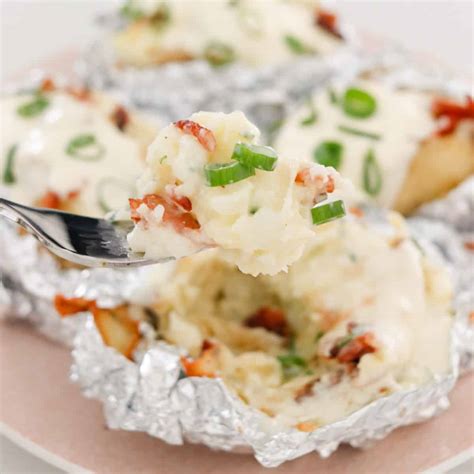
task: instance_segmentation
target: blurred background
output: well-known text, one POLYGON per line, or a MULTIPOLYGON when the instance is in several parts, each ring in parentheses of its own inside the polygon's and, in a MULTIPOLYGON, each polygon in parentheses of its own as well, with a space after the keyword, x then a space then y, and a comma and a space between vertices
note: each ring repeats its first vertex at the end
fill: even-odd
MULTIPOLYGON (((472 24, 474 13, 474 3, 470 0, 332 0, 321 3, 339 14, 341 19, 345 19, 368 32, 394 39, 408 47, 442 61, 457 72, 471 74, 474 70, 474 42, 472 24)), ((1 78, 3 82, 8 76, 31 66, 40 64, 42 59, 60 52, 67 48, 79 48, 94 36, 95 31, 94 20, 101 13, 112 10, 117 5, 121 4, 120 0, 1 0, 1 78)))

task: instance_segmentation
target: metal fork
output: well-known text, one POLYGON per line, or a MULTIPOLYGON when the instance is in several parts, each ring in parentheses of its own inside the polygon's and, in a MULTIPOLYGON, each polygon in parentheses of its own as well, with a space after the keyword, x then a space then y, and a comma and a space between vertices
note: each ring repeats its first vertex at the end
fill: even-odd
POLYGON ((0 197, 0 215, 18 224, 35 237, 51 251, 58 256, 74 263, 91 267, 124 267, 139 266, 168 261, 174 257, 163 258, 158 260, 145 258, 140 254, 133 253, 129 248, 126 237, 133 227, 132 221, 125 221, 113 222, 108 220, 81 216, 55 210, 29 207, 0 197))

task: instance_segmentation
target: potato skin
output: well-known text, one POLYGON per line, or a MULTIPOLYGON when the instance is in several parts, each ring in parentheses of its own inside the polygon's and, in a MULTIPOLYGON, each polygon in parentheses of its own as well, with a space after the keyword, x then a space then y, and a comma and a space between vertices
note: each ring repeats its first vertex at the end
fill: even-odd
POLYGON ((474 173, 474 121, 467 121, 460 124, 456 132, 447 136, 438 136, 434 135, 425 140, 420 146, 409 167, 405 180, 394 204, 393 208, 404 215, 408 215, 421 205, 443 196, 467 178, 474 173))

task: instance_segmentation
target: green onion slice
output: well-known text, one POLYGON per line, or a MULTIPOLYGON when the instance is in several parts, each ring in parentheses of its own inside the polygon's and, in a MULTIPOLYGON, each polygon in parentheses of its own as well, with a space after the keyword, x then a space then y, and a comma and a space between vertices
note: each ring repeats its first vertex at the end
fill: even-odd
POLYGON ((354 135, 368 138, 374 140, 379 140, 381 139, 381 135, 377 133, 369 132, 343 125, 339 125, 338 128, 342 132, 354 135))
POLYGON ((205 48, 204 53, 204 58, 213 66, 219 67, 230 63, 234 61, 236 57, 234 50, 231 46, 221 42, 213 41, 205 48))
POLYGON ((313 102, 310 98, 308 101, 309 111, 308 116, 301 120, 300 125, 303 126, 309 126, 313 124, 317 121, 317 113, 313 102))
POLYGON ((296 354, 292 352, 282 355, 277 356, 278 361, 280 362, 283 374, 285 380, 307 373, 311 373, 308 369, 307 362, 303 358, 296 354))
POLYGON ((17 150, 17 144, 13 144, 8 150, 4 169, 2 179, 3 183, 8 184, 13 184, 17 181, 14 173, 14 165, 15 157, 17 150))
POLYGON ((382 174, 374 153, 373 150, 369 150, 365 158, 363 166, 363 185, 365 190, 368 194, 372 196, 376 196, 380 193, 382 186, 382 174))
POLYGON ((320 225, 343 217, 346 213, 344 204, 342 200, 338 200, 336 201, 321 205, 319 205, 311 209, 311 212, 313 224, 320 225))
POLYGON ((348 116, 359 118, 368 118, 375 112, 377 104, 375 98, 370 94, 362 89, 354 88, 348 88, 345 92, 342 101, 343 110, 348 116))
POLYGON ((275 151, 271 147, 242 143, 237 143, 232 154, 232 159, 239 161, 242 164, 248 167, 256 168, 267 171, 273 171, 276 166, 278 157, 275 151))
POLYGON ((289 49, 295 54, 301 55, 308 54, 314 54, 315 50, 311 47, 305 44, 300 40, 296 37, 292 35, 285 35, 284 40, 289 49))
POLYGON ((112 177, 105 177, 98 182, 96 190, 97 202, 100 208, 106 213, 124 206, 128 197, 133 195, 134 190, 132 185, 120 179, 112 177))
POLYGON ((34 117, 40 114, 49 106, 49 99, 42 94, 35 94, 33 99, 21 105, 17 108, 17 112, 21 117, 25 118, 29 118, 34 117))
POLYGON ((343 146, 341 143, 333 141, 324 141, 318 145, 315 149, 313 153, 313 157, 316 162, 321 164, 325 166, 330 166, 336 169, 340 167, 342 160, 343 150, 343 146))
POLYGON ((97 161, 101 159, 105 152, 104 146, 98 142, 95 136, 91 134, 81 134, 70 140, 66 148, 66 153, 76 159, 79 159, 85 161, 97 161))
POLYGON ((209 164, 204 167, 205 177, 206 175, 207 184, 212 187, 223 186, 237 182, 247 178, 255 174, 255 169, 244 165, 237 161, 227 163, 209 164))
POLYGON ((139 20, 145 17, 146 16, 144 12, 137 8, 133 6, 131 1, 129 0, 128 0, 126 4, 124 4, 120 11, 120 14, 126 18, 130 20, 135 21, 139 20))

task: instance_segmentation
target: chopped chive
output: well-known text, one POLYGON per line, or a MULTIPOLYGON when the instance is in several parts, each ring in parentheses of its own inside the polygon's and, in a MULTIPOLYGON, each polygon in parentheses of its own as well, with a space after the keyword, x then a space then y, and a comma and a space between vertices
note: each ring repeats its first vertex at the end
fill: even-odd
POLYGON ((128 0, 122 7, 120 11, 120 14, 126 18, 130 20, 135 21, 143 18, 146 16, 143 11, 133 6, 131 0, 128 0))
POLYGON ((343 147, 341 143, 333 141, 324 141, 317 146, 314 151, 313 154, 314 161, 325 166, 330 166, 336 169, 340 167, 342 161, 343 147))
POLYGON ((21 117, 25 118, 29 118, 34 117, 42 113, 49 105, 49 100, 42 94, 36 93, 33 99, 21 105, 17 108, 17 112, 21 117))
POLYGON ((310 54, 315 53, 315 50, 311 47, 305 44, 300 40, 296 37, 292 35, 285 35, 284 40, 289 49, 294 53, 299 55, 310 54))
POLYGON ((280 363, 283 374, 285 380, 287 380, 302 374, 307 373, 308 370, 307 363, 303 358, 296 354, 292 353, 277 356, 277 358, 280 363))
POLYGON ((212 187, 223 186, 237 182, 247 178, 255 174, 255 169, 242 164, 237 161, 232 161, 234 162, 219 164, 209 164, 204 167, 205 177, 206 175, 207 184, 212 187))
POLYGON ((252 215, 256 214, 258 212, 259 208, 258 206, 252 206, 249 210, 249 214, 252 215))
POLYGON ((343 125, 339 125, 338 128, 341 132, 343 132, 354 135, 369 138, 375 140, 379 140, 381 139, 381 135, 377 133, 369 132, 343 125))
POLYGON ((17 150, 17 144, 13 144, 8 150, 2 179, 3 183, 8 184, 13 184, 17 181, 14 173, 14 162, 17 150))
POLYGON ((236 58, 234 50, 232 47, 224 43, 216 41, 212 41, 205 49, 204 52, 204 58, 213 66, 217 67, 225 65, 233 62, 236 58))
POLYGON ((70 140, 66 148, 66 153, 70 155, 71 157, 85 161, 96 161, 102 158, 105 151, 105 148, 97 141, 95 136, 91 134, 81 134, 70 140))
POLYGON ((165 160, 166 161, 169 158, 167 157, 169 156, 165 155, 161 157, 159 161, 160 164, 163 164, 165 160))
POLYGON ((367 118, 371 116, 375 113, 377 105, 375 98, 370 94, 362 89, 354 88, 348 88, 345 93, 342 99, 342 106, 345 113, 351 117, 362 118, 367 118))
POLYGON ((340 339, 336 346, 338 350, 339 349, 340 349, 347 345, 348 343, 354 339, 354 335, 353 333, 349 333, 340 339))
POLYGON ((310 98, 308 101, 309 111, 309 113, 305 118, 301 120, 300 125, 303 126, 308 126, 313 124, 316 123, 317 119, 317 113, 314 104, 310 98))
POLYGON ((237 143, 232 154, 232 159, 239 161, 242 164, 248 167, 256 168, 267 171, 273 171, 276 166, 278 157, 275 151, 269 147, 250 144, 242 143, 237 143))
POLYGON ((312 220, 314 225, 319 225, 333 221, 342 217, 346 215, 344 204, 342 200, 338 200, 323 205, 319 205, 311 209, 312 220))
POLYGON ((320 339, 324 336, 325 332, 321 330, 319 330, 316 335, 315 337, 315 341, 314 341, 315 343, 319 342, 320 339))
POLYGON ((364 161, 363 168, 363 185, 365 190, 369 195, 374 196, 378 195, 380 193, 382 186, 382 174, 374 153, 372 149, 370 149, 367 154, 364 161))
POLYGON ((338 104, 338 98, 336 93, 334 89, 330 88, 328 90, 328 94, 330 103, 334 105, 338 104))

